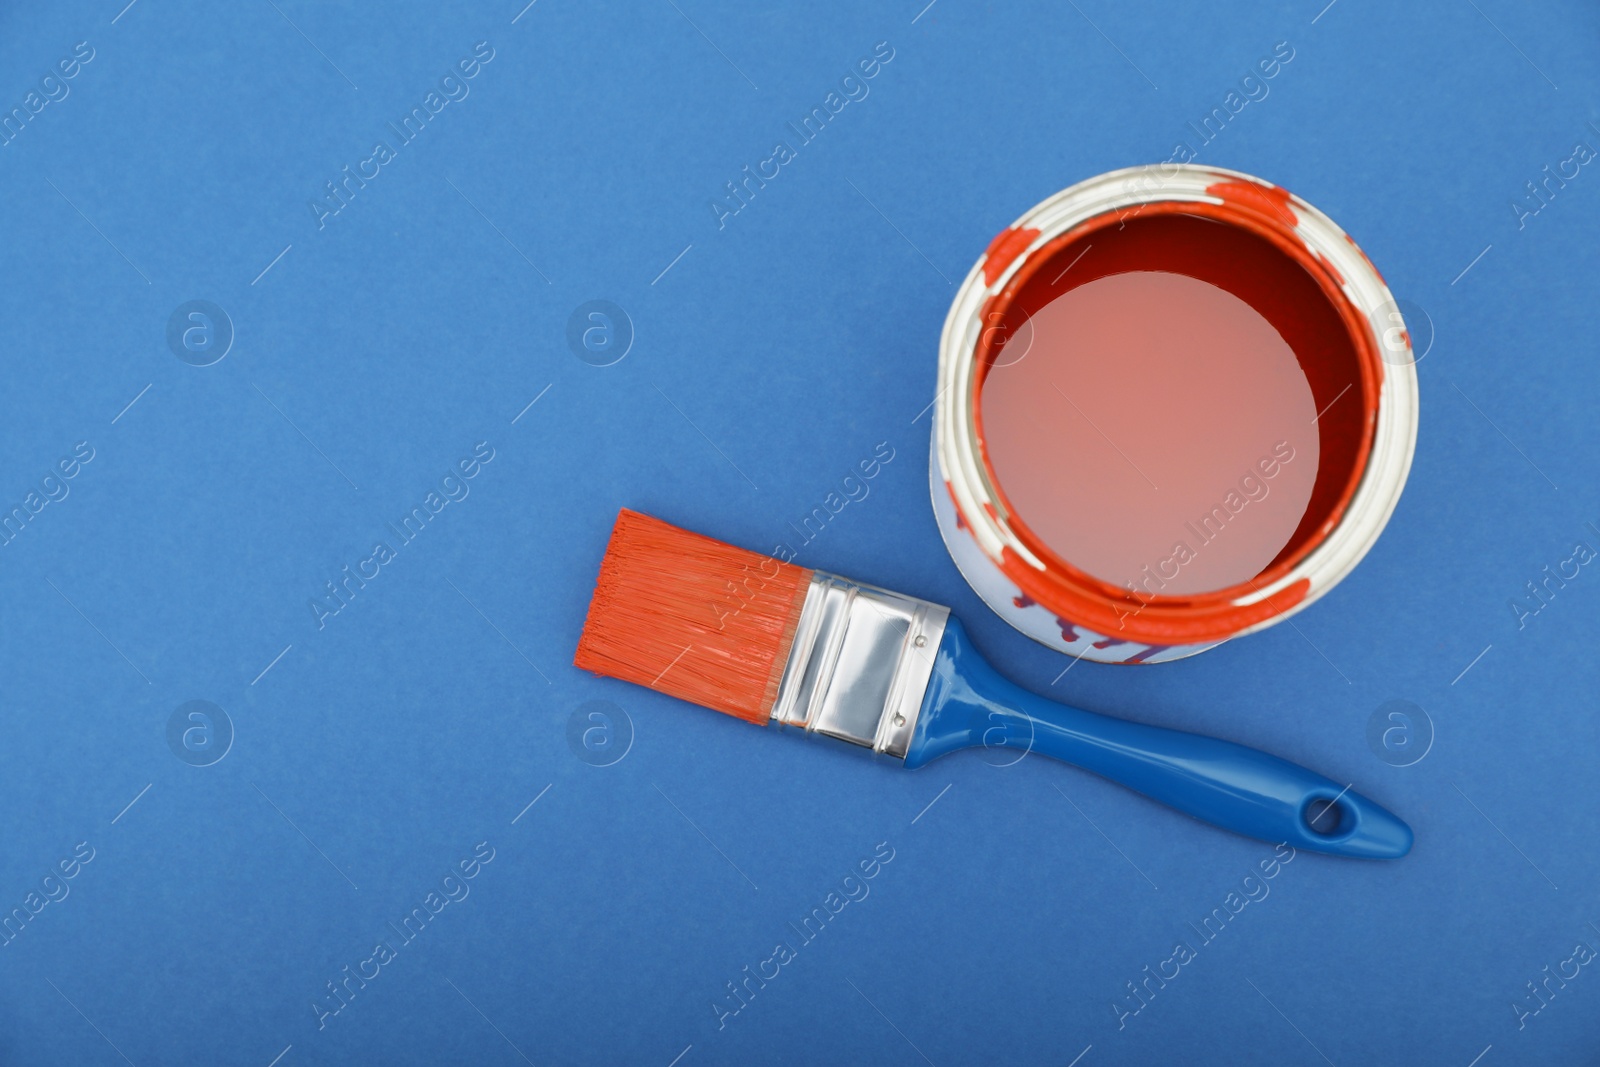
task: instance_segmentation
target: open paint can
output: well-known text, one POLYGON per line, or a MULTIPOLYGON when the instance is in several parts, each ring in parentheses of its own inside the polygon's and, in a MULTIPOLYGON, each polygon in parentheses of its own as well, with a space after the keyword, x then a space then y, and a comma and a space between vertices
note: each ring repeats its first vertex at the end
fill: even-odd
POLYGON ((1102 174, 1046 199, 996 238, 960 286, 943 328, 930 474, 935 513, 945 542, 963 575, 988 605, 1024 634, 1071 655, 1104 662, 1149 663, 1176 659, 1266 627, 1303 609, 1347 575, 1374 543, 1399 499, 1412 459, 1418 420, 1417 380, 1406 326, 1380 274, 1348 235, 1320 211, 1277 186, 1235 171, 1172 163, 1102 174))

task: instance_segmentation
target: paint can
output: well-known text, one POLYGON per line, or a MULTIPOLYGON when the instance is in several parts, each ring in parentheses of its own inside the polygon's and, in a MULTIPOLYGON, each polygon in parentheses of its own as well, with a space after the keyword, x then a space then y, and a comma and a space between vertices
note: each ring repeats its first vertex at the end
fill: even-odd
POLYGON ((960 571, 989 607, 1027 636, 1075 657, 1110 663, 1152 663, 1174 660, 1272 625, 1304 609, 1349 574, 1375 542, 1398 501, 1413 457, 1418 421, 1417 375, 1403 317, 1379 273, 1351 238, 1322 212, 1280 187, 1237 171, 1169 163, 1114 171, 1079 183, 1038 204, 995 238, 960 285, 942 331, 930 470, 934 510, 942 536, 960 571), (1219 267, 1220 257, 1173 251, 1175 267, 1156 261, 1150 268, 1191 274, 1242 297, 1276 329, 1300 363, 1319 414, 1312 424, 1319 447, 1315 479, 1303 517, 1280 553, 1253 577, 1224 588, 1167 595, 1155 570, 1147 581, 1117 584, 1078 568, 1043 541, 1012 505, 985 448, 980 401, 987 374, 1024 346, 1031 316, 1060 295, 1100 275, 1095 267, 1061 271, 1099 236, 1105 244, 1134 228, 1198 226, 1201 219, 1218 240, 1265 242, 1284 261, 1272 270, 1219 267))

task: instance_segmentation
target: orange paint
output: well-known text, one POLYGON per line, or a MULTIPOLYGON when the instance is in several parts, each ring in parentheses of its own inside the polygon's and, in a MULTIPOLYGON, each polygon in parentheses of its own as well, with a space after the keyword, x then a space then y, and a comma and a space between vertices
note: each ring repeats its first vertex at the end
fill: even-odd
POLYGON ((1293 351, 1267 319, 1236 295, 1183 273, 1135 270, 1098 277, 1058 295, 1030 317, 1031 342, 1024 356, 997 363, 985 379, 981 397, 986 454, 1012 508, 1062 558, 1110 584, 1168 596, 1206 592, 1236 585, 1259 574, 1286 545, 1302 518, 1317 473, 1319 449, 1313 393, 1293 351))
POLYGON ((1221 199, 1227 204, 1263 213, 1282 225, 1293 229, 1297 221, 1292 208, 1289 191, 1279 186, 1265 186, 1252 182, 1237 180, 1230 180, 1213 184, 1206 188, 1208 193, 1221 199))
POLYGON ((1041 232, 1036 229, 1007 229, 995 237, 986 251, 986 257, 983 269, 986 284, 993 285, 1004 271, 1027 247, 1041 232))
POLYGON ((573 665, 639 685, 753 722, 766 724, 776 697, 812 571, 687 531, 625 508, 619 514, 601 568, 573 665))

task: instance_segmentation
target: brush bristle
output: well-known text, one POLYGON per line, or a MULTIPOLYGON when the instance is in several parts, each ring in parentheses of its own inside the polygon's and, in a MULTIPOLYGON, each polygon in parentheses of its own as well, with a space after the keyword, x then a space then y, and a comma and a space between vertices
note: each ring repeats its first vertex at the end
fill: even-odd
POLYGON ((700 535, 624 508, 619 514, 601 568, 574 661, 577 667, 637 684, 753 722, 765 723, 774 704, 812 571, 700 535))

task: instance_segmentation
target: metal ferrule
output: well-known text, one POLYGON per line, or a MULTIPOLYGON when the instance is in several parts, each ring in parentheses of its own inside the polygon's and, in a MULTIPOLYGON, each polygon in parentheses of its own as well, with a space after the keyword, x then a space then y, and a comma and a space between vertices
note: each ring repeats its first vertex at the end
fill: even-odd
POLYGON ((819 571, 813 573, 770 720, 779 725, 795 727, 905 759, 950 610, 934 603, 859 584, 819 571))

